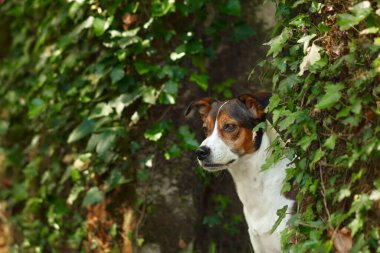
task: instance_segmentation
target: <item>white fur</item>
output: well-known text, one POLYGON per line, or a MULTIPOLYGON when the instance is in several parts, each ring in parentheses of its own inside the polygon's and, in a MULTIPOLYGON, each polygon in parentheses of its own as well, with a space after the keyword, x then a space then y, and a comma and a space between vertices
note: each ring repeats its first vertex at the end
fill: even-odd
POLYGON ((270 127, 263 135, 260 148, 256 152, 239 157, 231 151, 219 136, 216 126, 218 122, 215 122, 215 126, 212 134, 202 142, 201 146, 206 145, 211 149, 211 160, 215 163, 224 164, 233 159, 237 160, 230 165, 212 169, 204 168, 213 171, 227 168, 230 172, 234 180, 237 190, 238 195, 243 204, 245 217, 248 224, 250 237, 255 253, 277 253, 281 252, 280 233, 285 227, 290 214, 287 214, 275 231, 270 235, 270 231, 278 217, 276 213, 278 209, 280 209, 287 205, 289 211, 293 207, 294 201, 287 199, 281 194, 281 190, 286 174, 286 169, 290 161, 285 158, 272 165, 268 170, 260 172, 261 167, 270 153, 269 147, 276 134, 270 127))
MULTIPOLYGON (((210 158, 214 163, 223 164, 227 164, 229 161, 238 159, 238 155, 237 155, 230 150, 230 149, 219 136, 218 132, 217 127, 218 122, 216 120, 215 124, 214 129, 211 135, 202 142, 201 146, 206 146, 210 148, 211 149, 210 158)), ((215 168, 211 168, 203 167, 207 170, 211 171, 215 171, 220 170, 228 168, 224 166, 222 167, 215 168)))
MULTIPOLYGON (((210 160, 211 160, 215 163, 222 164, 226 164, 232 160, 236 160, 239 158, 237 154, 233 153, 230 149, 219 136, 218 129, 217 131, 218 122, 216 119, 214 126, 214 128, 212 134, 203 141, 200 146, 206 146, 210 148, 211 149, 210 156, 210 160)), ((213 167, 214 168, 203 167, 207 170, 211 171, 215 171, 222 170, 227 168, 226 166, 222 166, 217 168, 213 167)), ((218 116, 221 109, 228 101, 227 100, 219 109, 217 114, 218 116)), ((203 166, 202 162, 200 166, 203 166)))

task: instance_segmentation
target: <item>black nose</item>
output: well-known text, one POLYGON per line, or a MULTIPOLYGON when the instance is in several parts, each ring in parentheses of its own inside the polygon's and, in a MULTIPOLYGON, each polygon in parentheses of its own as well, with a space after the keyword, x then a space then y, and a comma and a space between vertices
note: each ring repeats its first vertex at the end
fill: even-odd
POLYGON ((196 153, 197 156, 199 160, 203 160, 207 158, 209 156, 210 152, 210 148, 209 148, 206 146, 202 146, 198 148, 195 153, 196 153))

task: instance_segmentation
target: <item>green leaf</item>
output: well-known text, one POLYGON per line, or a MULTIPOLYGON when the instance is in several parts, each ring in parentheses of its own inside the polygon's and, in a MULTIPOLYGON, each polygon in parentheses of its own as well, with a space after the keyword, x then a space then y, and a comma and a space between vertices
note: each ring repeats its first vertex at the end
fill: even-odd
POLYGON ((168 93, 173 94, 177 94, 178 90, 178 83, 176 82, 174 82, 170 80, 170 81, 164 83, 163 88, 164 88, 163 90, 168 93))
POLYGON ((234 16, 240 16, 241 8, 240 4, 240 0, 227 0, 227 4, 221 6, 221 11, 224 12, 229 15, 234 16))
POLYGON ((378 33, 378 32, 380 29, 379 27, 369 27, 371 28, 367 28, 361 31, 360 34, 361 35, 375 34, 378 33))
POLYGON ((312 3, 309 9, 309 11, 313 13, 320 12, 320 11, 323 6, 323 4, 318 2, 312 1, 312 3))
POLYGON ((316 34, 312 34, 310 35, 305 35, 298 40, 297 43, 303 44, 303 50, 305 54, 307 51, 307 47, 308 49, 311 40, 315 37, 316 37, 316 34))
POLYGON ((289 25, 292 25, 298 27, 305 26, 308 21, 309 16, 306 14, 301 14, 299 15, 298 15, 292 19, 289 23, 289 25))
POLYGON ((186 149, 191 150, 195 150, 199 145, 198 141, 196 140, 195 135, 194 133, 190 132, 188 126, 183 126, 185 125, 179 127, 179 136, 181 140, 181 146, 186 149))
POLYGON ((325 142, 323 146, 332 150, 335 148, 335 144, 336 142, 337 136, 336 134, 332 134, 325 142))
POLYGON ((153 17, 161 17, 167 14, 171 11, 174 11, 175 9, 175 1, 171 0, 164 0, 162 1, 158 0, 154 0, 152 4, 151 5, 150 11, 151 11, 153 17))
POLYGON ((144 133, 144 137, 149 140, 156 142, 163 136, 164 130, 165 129, 156 128, 152 128, 154 129, 150 129, 144 133))
POLYGON ((149 86, 144 88, 142 96, 143 96, 143 101, 146 103, 151 104, 155 104, 157 99, 157 95, 158 91, 153 87, 149 86))
POLYGON ((136 71, 141 75, 147 74, 148 73, 153 70, 154 66, 147 62, 141 61, 135 61, 134 64, 136 71))
POLYGON ((196 83, 199 87, 206 91, 208 87, 208 82, 209 76, 205 74, 201 75, 196 74, 192 74, 190 77, 190 81, 192 81, 196 83))
POLYGON ((175 144, 173 144, 170 148, 164 155, 166 160, 168 160, 174 157, 179 157, 181 155, 181 151, 177 145, 175 144))
POLYGON ((98 103, 92 111, 91 116, 90 114, 90 119, 98 118, 101 117, 105 117, 111 114, 113 111, 112 107, 108 104, 103 102, 102 103, 98 103))
POLYGON ((94 186, 96 187, 91 187, 87 192, 83 200, 82 205, 83 206, 91 205, 96 204, 102 202, 103 198, 103 192, 98 189, 98 187, 94 186))
POLYGON ((263 44, 265 45, 269 45, 270 47, 269 52, 268 50, 267 56, 271 55, 271 53, 273 57, 276 57, 282 50, 285 45, 285 44, 292 36, 292 32, 291 28, 285 27, 287 28, 284 28, 281 34, 274 38, 269 41, 269 42, 263 44))
POLYGON ((96 17, 93 22, 93 27, 95 35, 98 37, 104 34, 104 32, 108 29, 112 22, 113 18, 111 17, 106 20, 105 20, 102 18, 96 17))
POLYGON ((28 198, 28 193, 27 188, 23 185, 19 184, 15 184, 17 185, 14 185, 11 192, 12 192, 12 196, 16 201, 20 201, 24 200, 28 198))
POLYGON ((306 135, 300 139, 297 143, 299 145, 300 145, 303 150, 306 151, 308 147, 309 147, 312 142, 313 141, 317 139, 317 137, 316 133, 313 133, 311 136, 307 135, 306 135))
POLYGON ((162 121, 158 123, 156 123, 149 129, 144 133, 144 137, 149 140, 156 142, 162 137, 165 132, 166 131, 170 128, 170 124, 166 121, 162 121))
POLYGON ((68 138, 68 143, 71 143, 81 139, 86 136, 90 134, 93 130, 95 125, 94 121, 88 119, 84 119, 71 133, 68 138))
POLYGON ((29 118, 33 118, 37 116, 43 111, 44 111, 45 107, 45 101, 40 98, 34 98, 29 105, 29 109, 28 114, 29 118))
POLYGON ((105 155, 108 151, 114 144, 115 143, 116 135, 114 132, 107 131, 100 134, 97 145, 96 146, 96 151, 99 155, 100 157, 104 157, 105 155))
POLYGON ((71 190, 71 191, 67 199, 67 204, 72 205, 78 197, 80 193, 84 190, 84 187, 83 186, 75 185, 71 190))
POLYGON ((272 234, 277 228, 280 224, 283 219, 285 218, 288 207, 288 205, 283 206, 280 210, 279 208, 276 213, 278 217, 278 218, 274 224, 273 225, 270 231, 270 234, 272 234))
POLYGON ((135 90, 131 93, 126 93, 121 95, 115 99, 109 102, 109 105, 115 109, 118 115, 122 115, 121 114, 124 109, 125 108, 129 106, 138 99, 142 94, 142 90, 143 90, 140 86, 139 88, 135 90))
POLYGON ((285 116, 284 114, 284 119, 278 124, 279 126, 279 130, 281 131, 287 128, 294 123, 296 119, 297 119, 299 114, 297 112, 293 113, 288 111, 287 111, 285 116))
POLYGON ((349 190, 346 186, 345 188, 343 188, 339 191, 338 196, 338 201, 340 202, 345 198, 349 197, 351 194, 350 188, 349 190))
POLYGON ((273 94, 270 98, 268 106, 266 107, 266 111, 268 112, 272 111, 280 104, 281 100, 280 96, 276 94, 273 94))
POLYGON ((363 1, 349 8, 349 9, 352 14, 345 13, 337 15, 337 23, 339 26, 341 30, 346 30, 358 24, 368 16, 372 11, 371 3, 368 1, 363 1))
POLYGON ((117 67, 112 70, 110 74, 111 80, 113 84, 121 80, 125 75, 124 71, 122 67, 117 67))
POLYGON ((323 95, 322 99, 321 97, 315 107, 319 109, 326 109, 330 108, 337 103, 340 99, 342 95, 340 91, 344 88, 344 85, 342 83, 334 84, 330 83, 325 86, 325 95, 323 95))
POLYGON ((363 220, 358 213, 357 215, 356 213, 356 216, 354 220, 352 220, 352 222, 348 225, 351 230, 352 236, 353 236, 362 228, 364 224, 363 225, 363 220))
POLYGON ((311 162, 311 164, 314 164, 320 160, 325 154, 325 152, 320 149, 319 149, 315 151, 313 159, 311 162))

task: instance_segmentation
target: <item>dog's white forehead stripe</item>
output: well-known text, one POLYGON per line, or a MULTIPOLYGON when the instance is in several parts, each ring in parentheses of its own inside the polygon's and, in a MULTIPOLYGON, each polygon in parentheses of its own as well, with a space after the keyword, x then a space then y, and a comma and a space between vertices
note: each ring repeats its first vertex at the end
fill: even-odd
POLYGON ((237 159, 237 158, 236 154, 232 153, 229 148, 220 137, 218 133, 218 121, 217 119, 222 108, 228 101, 225 101, 219 109, 216 116, 214 128, 212 134, 203 141, 201 145, 202 146, 204 145, 209 147, 211 150, 211 159, 213 163, 221 164, 225 164, 232 160, 237 159))
POLYGON ((216 134, 217 136, 217 121, 220 111, 222 108, 228 101, 227 101, 225 102, 224 102, 218 110, 216 117, 213 131, 211 135, 212 135, 216 134))

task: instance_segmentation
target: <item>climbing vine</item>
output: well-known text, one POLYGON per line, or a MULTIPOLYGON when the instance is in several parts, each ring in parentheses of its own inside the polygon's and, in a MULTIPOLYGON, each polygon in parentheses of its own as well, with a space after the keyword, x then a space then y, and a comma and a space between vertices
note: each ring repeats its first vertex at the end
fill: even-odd
POLYGON ((147 181, 158 156, 168 160, 180 156, 182 151, 194 149, 198 144, 194 136, 185 125, 180 126, 179 131, 173 131, 173 123, 164 117, 170 105, 175 104, 179 89, 183 88, 182 84, 197 86, 204 90, 208 89, 209 77, 206 62, 215 59, 215 49, 224 34, 230 34, 231 41, 237 42, 253 36, 253 29, 240 20, 241 8, 239 0, 203 1, 160 1, 84 0, 62 1, 29 0, 25 1, 0 1, 0 11, 2 15, 1 28, 6 36, 1 40, 5 48, 1 50, 0 86, 0 135, 1 173, 4 189, 0 192, 1 200, 6 200, 15 231, 13 249, 25 252, 77 252, 81 251, 114 252, 130 252, 128 241, 138 246, 143 243, 143 236, 137 232, 147 210, 144 196, 131 190, 135 184, 147 181), (130 208, 137 210, 137 224, 124 225, 122 219, 130 208))
POLYGON ((282 234, 283 247, 299 252, 378 252, 380 245, 379 227, 380 203, 380 175, 379 166, 380 144, 380 99, 380 54, 379 32, 380 26, 380 3, 375 1, 301 1, 280 1, 277 6, 277 15, 280 20, 274 30, 274 36, 268 43, 268 59, 259 65, 271 67, 273 76, 271 80, 275 94, 271 99, 268 110, 273 117, 273 123, 282 136, 286 150, 279 142, 274 145, 274 151, 268 164, 285 156, 292 160, 293 167, 287 173, 288 182, 283 186, 283 192, 289 191, 292 187, 298 189, 297 200, 298 208, 289 222, 290 228, 282 234))

